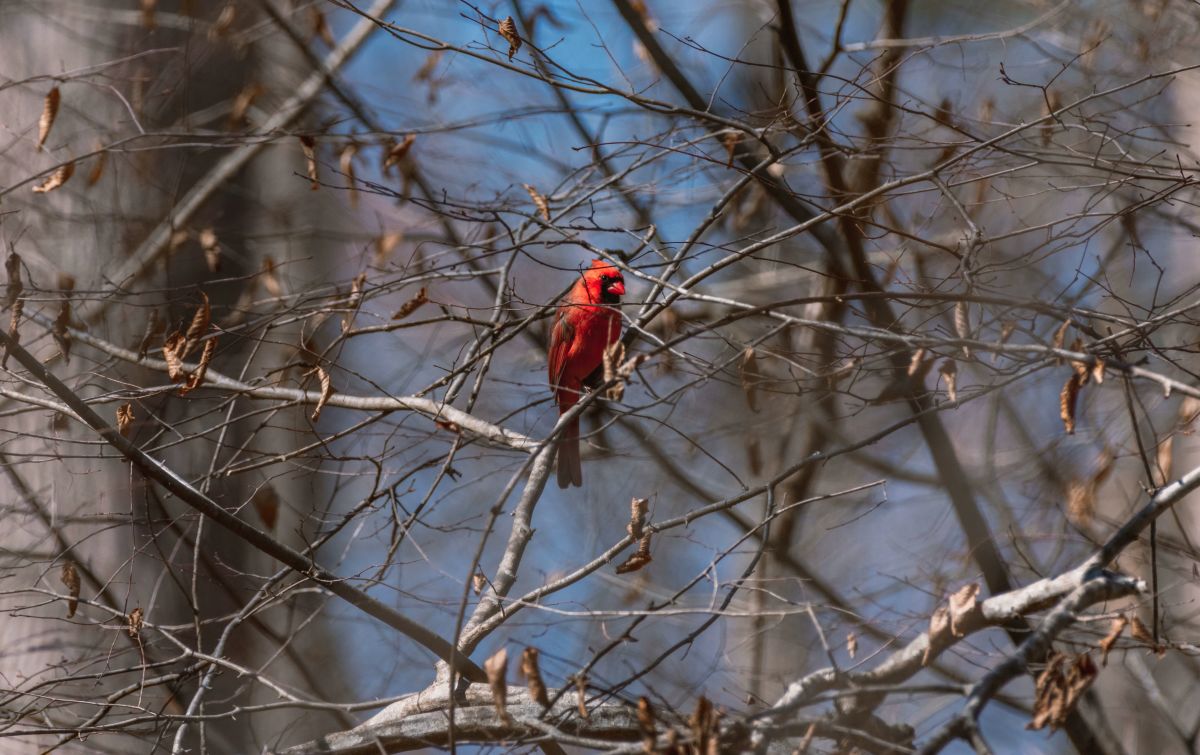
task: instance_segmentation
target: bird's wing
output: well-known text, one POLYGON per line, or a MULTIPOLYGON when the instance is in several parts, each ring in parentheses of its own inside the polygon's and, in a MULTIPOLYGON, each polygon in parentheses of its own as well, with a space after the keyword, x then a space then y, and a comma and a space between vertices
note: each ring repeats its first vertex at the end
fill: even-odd
POLYGON ((575 339, 575 327, 569 320, 568 314, 570 309, 566 306, 560 306, 556 313, 555 320, 551 335, 548 361, 549 365, 549 378, 551 386, 556 390, 562 385, 562 378, 566 368, 568 357, 575 339))

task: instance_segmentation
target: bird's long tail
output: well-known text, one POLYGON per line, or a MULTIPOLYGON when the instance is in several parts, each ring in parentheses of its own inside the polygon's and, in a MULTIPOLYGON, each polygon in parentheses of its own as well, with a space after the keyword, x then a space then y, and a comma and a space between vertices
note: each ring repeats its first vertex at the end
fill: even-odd
POLYGON ((582 486, 582 474, 579 443, 579 431, 578 418, 565 427, 559 441, 557 463, 557 483, 560 488, 566 488, 572 486, 582 486))

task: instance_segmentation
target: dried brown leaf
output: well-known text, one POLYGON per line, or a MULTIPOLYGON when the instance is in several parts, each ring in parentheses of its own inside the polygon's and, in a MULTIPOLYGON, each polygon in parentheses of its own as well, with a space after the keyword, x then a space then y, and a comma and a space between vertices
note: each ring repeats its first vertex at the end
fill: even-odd
POLYGON ((531 198, 537 209, 545 221, 549 222, 551 217, 549 205, 547 199, 541 194, 531 185, 527 183, 522 185, 531 198))
POLYGON ((342 151, 339 158, 339 164, 340 170, 346 178, 348 182, 349 201, 352 208, 356 207, 358 203, 358 192, 353 160, 359 148, 357 144, 350 142, 342 151))
POLYGON ((432 52, 427 56, 415 73, 413 77, 413 81, 428 82, 433 81, 433 74, 445 51, 440 49, 432 52))
MULTIPOLYGON (((24 299, 18 299, 12 307, 8 335, 13 342, 19 342, 20 338, 19 328, 24 304, 24 299)), ((3 357, 0 361, 0 368, 6 368, 9 355, 7 346, 3 357)))
POLYGON ((1080 654, 1068 666, 1065 656, 1057 652, 1049 660, 1046 668, 1038 678, 1036 685, 1036 697, 1033 718, 1027 729, 1041 729, 1048 725, 1053 730, 1061 727, 1074 709, 1079 699, 1095 680, 1098 670, 1088 653, 1080 654))
POLYGON ((544 708, 549 707, 549 700, 546 687, 541 676, 538 662, 539 652, 535 647, 528 647, 522 652, 521 663, 521 671, 526 679, 530 697, 544 708))
POLYGON ((643 532, 648 510, 648 499, 642 498, 632 498, 631 503, 631 517, 626 529, 634 540, 640 540, 643 536, 643 532))
POLYGON ((150 317, 148 321, 138 348, 138 360, 143 360, 149 349, 151 342, 165 331, 165 324, 160 320, 158 310, 153 308, 150 313, 150 317))
POLYGON ((137 638, 144 624, 144 613, 142 607, 135 607, 129 614, 127 618, 127 630, 131 638, 137 638))
POLYGON ((156 24, 155 19, 155 12, 157 4, 157 0, 141 0, 141 21, 144 28, 148 30, 154 29, 156 24))
POLYGON ((639 540, 637 551, 633 554, 624 562, 616 567, 616 574, 625 574, 638 571, 653 561, 650 554, 651 532, 645 532, 639 540))
POLYGON ((399 144, 392 145, 385 153, 385 157, 383 167, 383 172, 388 173, 392 167, 404 159, 409 152, 415 141, 415 134, 407 134, 399 144))
POLYGON ((1109 633, 1100 641, 1099 646, 1102 653, 1102 666, 1106 666, 1109 653, 1123 633, 1125 628, 1129 624, 1129 619, 1124 615, 1120 615, 1112 621, 1109 633))
POLYGON ((228 34, 235 22, 237 17, 237 9, 235 4, 231 2, 224 6, 213 25, 209 28, 208 37, 210 41, 216 41, 228 34))
POLYGON ((269 531, 273 531, 277 523, 280 504, 278 493, 270 483, 265 483, 254 492, 251 501, 254 508, 260 519, 269 531))
POLYGON ((116 412, 117 430, 123 436, 128 437, 134 418, 134 416, 131 403, 127 402, 117 408, 116 412))
POLYGON ((32 190, 35 193, 47 193, 55 190, 61 187, 70 179, 74 172, 75 166, 73 161, 60 166, 52 173, 40 184, 33 187, 32 190))
POLYGON ((1074 434, 1076 426, 1076 414, 1077 400, 1082 386, 1080 374, 1074 371, 1064 385, 1060 393, 1060 416, 1063 422, 1065 431, 1069 435, 1074 434))
POLYGON ((1160 487, 1166 485, 1172 476, 1174 435, 1168 436, 1158 445, 1156 455, 1155 484, 1160 487))
POLYGON ((75 564, 69 560, 64 560, 61 567, 60 574, 60 579, 66 588, 70 597, 68 603, 68 618, 73 617, 77 610, 81 584, 79 575, 75 564))
POLYGON ((21 277, 21 258, 15 252, 11 252, 6 259, 5 263, 5 267, 7 275, 7 283, 5 297, 5 308, 11 307, 15 304, 23 290, 23 285, 21 277))
POLYGON ((404 236, 403 232, 389 232, 379 237, 376 241, 376 247, 375 264, 379 265, 385 262, 399 243, 403 240, 404 236))
POLYGON ((492 694, 493 702, 498 717, 507 724, 511 722, 506 706, 507 698, 507 651, 506 647, 502 647, 484 662, 484 668, 492 694))
POLYGON ((215 350, 217 339, 213 337, 205 341, 199 362, 196 370, 186 376, 186 380, 180 388, 179 395, 183 396, 199 387, 203 382, 207 370, 215 350))
POLYGON ((483 589, 487 583, 486 575, 481 571, 477 571, 472 578, 472 589, 475 595, 477 596, 481 595, 483 589))
POLYGON ((1082 527, 1086 527, 1091 523, 1095 509, 1096 495, 1096 486, 1090 482, 1074 479, 1068 484, 1067 497, 1067 505, 1068 515, 1071 521, 1082 527))
POLYGON ((314 191, 318 190, 320 187, 316 157, 316 141, 314 137, 310 135, 303 135, 299 137, 306 164, 307 175, 311 183, 310 189, 314 191))
POLYGON ((207 227, 199 233, 198 239, 205 257, 206 264, 210 272, 215 273, 220 270, 221 258, 221 254, 219 240, 212 227, 207 227))
POLYGON ((515 23, 511 16, 507 16, 498 26, 498 32, 509 44, 507 55, 510 62, 522 45, 522 41, 517 31, 515 23))
POLYGON ((757 370, 757 362, 755 349, 751 346, 747 346, 743 352, 739 367, 739 376, 742 389, 749 407, 752 411, 757 412, 757 387, 760 376, 757 370))
POLYGON ((184 358, 194 350, 208 330, 211 322, 211 312, 209 299, 206 293, 200 292, 202 302, 194 314, 185 335, 185 344, 179 358, 184 358))
POLYGON ((56 85, 47 94, 44 99, 43 110, 39 120, 38 129, 38 139, 36 145, 36 151, 41 152, 58 115, 61 99, 61 92, 56 85))
POLYGON ((263 284, 268 294, 274 298, 279 298, 283 296, 283 287, 280 279, 276 271, 276 264, 271 256, 266 256, 263 260, 261 275, 263 284))
POLYGON ((587 687, 587 676, 581 672, 573 677, 573 679, 576 689, 577 710, 581 719, 585 721, 590 721, 590 715, 586 705, 587 687))
POLYGON ((102 149, 97 144, 97 152, 94 156, 91 167, 86 180, 87 187, 94 186, 102 177, 106 167, 108 156, 107 150, 102 149))
POLYGON ((1105 361, 1099 357, 1096 356, 1091 367, 1091 377, 1097 384, 1101 384, 1104 382, 1105 372, 1105 361))
MULTIPOLYGON (((971 336, 971 332, 969 316, 969 305, 965 300, 961 300, 955 303, 953 316, 955 332, 958 339, 963 340, 969 340, 971 336)), ((964 359, 970 359, 970 348, 964 344, 961 348, 964 359)))
POLYGON ((186 340, 182 334, 176 331, 167 338, 162 348, 163 357, 167 364, 169 378, 173 381, 179 381, 185 378, 186 374, 183 368, 183 350, 186 340))
POLYGON ((229 129, 236 129, 246 125, 248 111, 257 99, 266 91, 264 86, 257 82, 251 82, 241 89, 232 103, 228 120, 229 129))
POLYGON ((853 632, 848 632, 846 639, 846 646, 848 655, 852 660, 856 657, 858 646, 858 642, 856 634, 853 632))
POLYGON ((317 422, 324 407, 327 403, 334 392, 331 378, 327 371, 319 365, 316 369, 320 383, 321 391, 318 402, 311 416, 312 422, 317 422))
POLYGON ((310 39, 314 37, 318 38, 328 46, 332 48, 336 43, 324 12, 318 6, 314 5, 309 7, 309 19, 310 39))
POLYGON ((366 278, 366 273, 364 272, 356 276, 352 281, 351 290, 346 302, 345 307, 348 311, 343 317, 341 323, 341 329, 343 333, 349 331, 353 323, 354 316, 362 300, 362 293, 364 289, 366 278))
POLYGON ((954 358, 946 358, 941 364, 939 368, 939 373, 944 380, 946 385, 946 392, 948 397, 951 402, 957 402, 957 367, 954 358))
POLYGON ((392 317, 393 321, 406 318, 423 305, 429 301, 426 288, 422 287, 414 297, 403 304, 392 317))
POLYGON ((742 132, 734 130, 726 133, 723 138, 722 141, 727 153, 727 167, 731 167, 737 147, 741 140, 742 136, 742 132))
POLYGON ((51 333, 63 357, 65 363, 69 363, 72 340, 68 329, 71 323, 71 303, 69 299, 64 299, 60 306, 59 311, 54 323, 51 333))
POLYGON ((648 698, 641 696, 638 701, 637 708, 637 718, 639 729, 643 739, 643 747, 646 754, 654 753, 656 749, 656 718, 654 710, 648 698))
POLYGON ((1157 642, 1153 634, 1147 626, 1136 615, 1130 616, 1130 634, 1136 640, 1146 645, 1160 657, 1164 655, 1166 650, 1165 646, 1157 642))
POLYGON ((912 354, 907 371, 907 376, 912 378, 922 366, 927 350, 923 347, 922 347, 915 350, 912 354))
POLYGON ((1059 350, 1063 349, 1064 344, 1067 331, 1072 322, 1068 317, 1060 326, 1055 333, 1052 340, 1052 348, 1059 350))

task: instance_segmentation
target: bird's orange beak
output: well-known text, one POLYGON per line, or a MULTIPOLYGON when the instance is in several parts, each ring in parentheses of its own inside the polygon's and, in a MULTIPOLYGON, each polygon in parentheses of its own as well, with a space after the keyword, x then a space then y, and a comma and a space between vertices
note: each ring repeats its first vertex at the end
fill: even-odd
POLYGON ((624 282, 620 281, 614 281, 608 288, 609 293, 619 296, 623 296, 625 292, 624 282))

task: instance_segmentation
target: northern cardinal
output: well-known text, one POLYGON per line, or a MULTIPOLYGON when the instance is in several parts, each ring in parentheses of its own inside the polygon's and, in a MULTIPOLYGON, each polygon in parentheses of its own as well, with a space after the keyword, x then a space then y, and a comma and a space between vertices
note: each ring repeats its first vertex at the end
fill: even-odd
MULTIPOLYGON (((602 364, 605 349, 619 339, 621 328, 620 315, 616 308, 625 292, 623 277, 618 269, 605 261, 597 259, 586 269, 557 308, 551 335, 548 360, 549 379, 561 416, 578 402, 585 379, 602 364)), ((578 418, 563 430, 558 450, 557 467, 557 481, 560 488, 582 485, 578 418)))

